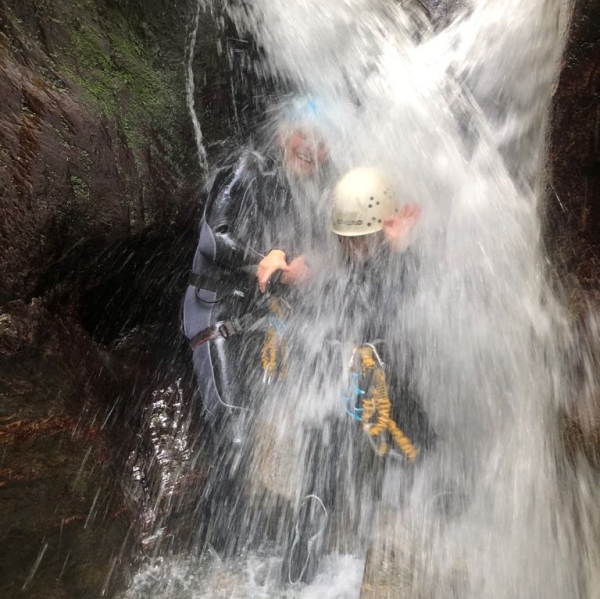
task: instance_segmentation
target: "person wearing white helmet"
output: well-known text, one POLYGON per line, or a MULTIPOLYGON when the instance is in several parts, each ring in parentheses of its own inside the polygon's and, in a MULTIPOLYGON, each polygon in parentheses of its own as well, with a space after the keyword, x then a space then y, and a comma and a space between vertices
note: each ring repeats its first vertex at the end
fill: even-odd
POLYGON ((343 248, 352 259, 361 262, 375 256, 385 246, 394 252, 401 252, 408 249, 410 234, 420 217, 420 207, 416 204, 404 204, 401 208, 397 203, 393 188, 389 180, 378 169, 362 167, 352 170, 341 179, 334 188, 331 218, 331 231, 338 235, 343 248))
POLYGON ((331 195, 330 230, 338 236, 342 250, 342 259, 338 268, 328 262, 323 277, 315 277, 316 294, 307 291, 304 306, 295 306, 296 314, 302 314, 303 322, 310 322, 316 337, 318 328, 331 337, 317 354, 314 367, 305 370, 310 373, 322 371, 324 363, 330 369, 332 381, 341 375, 335 365, 341 366, 338 347, 353 346, 357 357, 367 347, 373 348, 385 373, 385 388, 390 405, 385 426, 380 422, 371 429, 365 427, 366 404, 352 406, 351 393, 357 391, 357 402, 363 394, 372 392, 373 371, 353 371, 349 392, 344 394, 341 410, 327 414, 323 422, 305 424, 303 430, 308 448, 306 459, 308 475, 301 495, 305 497, 297 512, 284 560, 284 573, 288 579, 309 582, 316 573, 334 513, 345 501, 368 500, 360 514, 365 515, 370 505, 378 500, 385 456, 394 456, 395 463, 407 468, 401 479, 408 485, 410 468, 422 451, 433 444, 435 435, 410 381, 411 364, 406 351, 398 360, 398 340, 389 338, 390 325, 396 321, 403 290, 409 289, 412 256, 408 250, 412 231, 420 219, 421 207, 412 203, 401 205, 390 181, 378 168, 361 167, 348 172, 335 186, 331 195), (339 454, 351 453, 352 472, 323 464, 331 458, 332 445, 339 454), (349 418, 362 421, 355 435, 347 436, 349 418), (365 431, 377 429, 382 437, 367 436, 370 442, 365 443, 365 431), (347 498, 351 488, 357 495, 347 498), (396 437, 389 436, 389 431, 395 431, 396 437))
MULTIPOLYGON (((350 331, 353 343, 372 343, 375 339, 383 341, 386 346, 394 345, 397 340, 389 338, 390 323, 396 322, 403 299, 415 284, 414 276, 417 270, 414 254, 408 250, 411 243, 411 234, 420 218, 421 210, 417 204, 410 203, 400 204, 392 183, 379 169, 363 167, 350 171, 333 187, 330 230, 338 236, 349 275, 341 277, 334 293, 344 296, 343 311, 338 315, 342 331, 350 331), (348 328, 348 321, 359 324, 348 328)), ((414 429, 416 437, 426 438, 431 436, 426 417, 413 397, 407 400, 416 419, 414 429)), ((401 390, 407 385, 398 372, 389 372, 388 382, 398 396, 407 395, 401 390)))

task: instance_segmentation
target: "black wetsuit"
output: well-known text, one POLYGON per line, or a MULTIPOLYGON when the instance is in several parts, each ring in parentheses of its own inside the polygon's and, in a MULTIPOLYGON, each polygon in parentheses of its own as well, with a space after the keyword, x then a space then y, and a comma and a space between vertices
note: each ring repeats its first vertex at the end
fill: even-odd
MULTIPOLYGON (((196 276, 187 289, 184 301, 184 331, 189 340, 216 322, 241 316, 256 307, 259 294, 255 277, 239 272, 242 267, 257 264, 272 249, 282 249, 289 261, 300 253, 299 245, 301 221, 307 217, 293 201, 286 178, 282 171, 280 157, 266 156, 247 148, 235 162, 221 169, 217 174, 208 198, 201 226, 199 240, 192 267, 192 277, 196 276)), ((248 406, 247 390, 249 378, 260 374, 260 356, 248 333, 227 339, 217 339, 201 345, 193 351, 193 363, 202 400, 209 421, 215 426, 226 414, 234 412, 243 413, 248 406)))
MULTIPOLYGON (((272 249, 284 250, 288 262, 308 250, 314 250, 326 235, 315 222, 310 196, 320 192, 325 173, 291 184, 281 166, 281 156, 269 157, 247 148, 235 162, 218 171, 208 197, 192 267, 192 277, 184 298, 184 331, 189 340, 211 325, 250 313, 261 312, 265 307, 254 276, 239 271, 242 267, 256 265, 272 249)), ((212 515, 204 532, 220 550, 233 552, 251 536, 245 505, 238 502, 238 494, 243 492, 245 468, 253 453, 244 441, 253 441, 248 426, 252 426, 252 412, 260 406, 252 404, 262 395, 255 392, 262 379, 261 354, 265 331, 259 329, 253 332, 245 331, 228 339, 218 338, 197 346, 193 352, 193 362, 198 386, 206 415, 211 425, 215 447, 213 476, 205 488, 206 507, 212 515), (231 441, 241 451, 232 451, 231 441), (239 532, 231 536, 231 528, 239 532)), ((288 298, 292 289, 279 289, 288 298)), ((265 513, 265 532, 271 518, 265 513)))

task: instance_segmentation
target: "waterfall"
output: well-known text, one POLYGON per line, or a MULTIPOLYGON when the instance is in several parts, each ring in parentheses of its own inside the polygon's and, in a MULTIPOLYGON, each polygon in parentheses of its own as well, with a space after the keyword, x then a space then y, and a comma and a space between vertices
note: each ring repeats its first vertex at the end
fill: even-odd
MULTIPOLYGON (((255 404, 261 429, 281 450, 274 487, 298 509, 307 479, 322 481, 337 477, 345 482, 336 523, 315 581, 309 586, 281 587, 277 574, 283 550, 266 545, 224 561, 207 556, 197 563, 178 557, 144 588, 149 572, 140 574, 131 594, 152 588, 158 597, 173 597, 174 579, 198 597, 263 597, 288 596, 357 598, 367 547, 395 547, 395 560, 410 562, 410 586, 402 589, 400 578, 388 580, 391 596, 479 599, 580 599, 597 596, 598 546, 591 473, 568 471, 559 441, 558 414, 571 401, 573 337, 566 311, 547 280, 539 213, 545 187, 549 116, 572 7, 566 0, 466 0, 445 28, 431 28, 419 10, 385 0, 256 0, 251 3, 230 3, 226 7, 239 30, 254 36, 264 55, 262 69, 328 108, 321 114, 321 133, 328 148, 332 173, 342 174, 357 166, 377 166, 389 175, 401 203, 419 203, 422 213, 411 250, 419 262, 410 285, 393 269, 386 275, 381 304, 350 317, 348 297, 372 291, 367 277, 357 284, 334 265, 339 246, 334 235, 312 260, 316 283, 303 292, 306 309, 298 308, 290 318, 288 350, 293 357, 285 383, 269 386, 240 367, 238 376, 247 376, 247 393, 255 404), (328 342, 350 341, 357 328, 375 323, 398 352, 397 368, 405 372, 436 433, 435 446, 409 475, 404 466, 388 465, 376 506, 356 480, 369 477, 361 458, 345 448, 327 422, 343 411, 344 369, 323 355, 328 342)), ((216 512, 214 518, 235 539, 265 525, 255 513, 270 510, 277 502, 251 489, 245 503, 236 504, 236 518, 216 512)), ((290 183, 292 197, 303 198, 307 226, 297 228, 298 244, 311 250, 312 222, 327 218, 329 189, 297 189, 290 183)), ((244 474, 250 488, 260 477, 264 464, 255 461, 244 474)), ((348 418, 344 435, 356 434, 348 418)), ((278 526, 292 516, 282 510, 278 526)))
POLYGON ((201 126, 195 108, 195 80, 193 68, 195 50, 196 46, 202 8, 204 4, 203 0, 197 0, 196 8, 192 24, 192 29, 188 49, 186 69, 186 97, 188 109, 193 126, 195 137, 200 168, 206 176, 208 172, 208 165, 206 151, 203 144, 203 136, 201 126))

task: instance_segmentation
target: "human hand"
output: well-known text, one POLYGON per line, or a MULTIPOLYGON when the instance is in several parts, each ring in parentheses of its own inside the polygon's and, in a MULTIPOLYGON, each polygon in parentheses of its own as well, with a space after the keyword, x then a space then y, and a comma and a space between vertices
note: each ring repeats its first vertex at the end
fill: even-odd
POLYGON ((259 289, 263 294, 266 290, 267 286, 272 275, 276 272, 280 270, 285 273, 289 271, 290 267, 287 265, 285 253, 281 250, 273 249, 259 263, 257 269, 257 278, 259 289))
POLYGON ((386 218, 383 223, 383 231, 387 241, 393 250, 398 251, 403 251, 408 247, 409 235, 412 230, 420 218, 421 210, 420 206, 416 204, 406 204, 393 216, 386 218))
POLYGON ((284 284, 297 286, 305 282, 310 278, 311 274, 310 268, 309 268, 304 254, 294 259, 289 263, 288 270, 283 273, 281 280, 284 284))

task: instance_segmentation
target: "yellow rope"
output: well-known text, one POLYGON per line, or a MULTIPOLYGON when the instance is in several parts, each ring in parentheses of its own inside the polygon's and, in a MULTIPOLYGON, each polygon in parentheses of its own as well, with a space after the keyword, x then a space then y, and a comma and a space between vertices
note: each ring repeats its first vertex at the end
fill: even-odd
POLYGON ((387 389, 385 374, 380 364, 376 362, 373 348, 369 346, 362 346, 359 351, 363 374, 373 372, 372 397, 363 399, 362 406, 363 410, 362 414, 363 430, 374 438, 380 436, 378 450, 379 455, 384 456, 389 453, 389 446, 385 438, 385 433, 388 432, 392 439, 400 450, 411 463, 418 457, 418 451, 409 439, 393 420, 391 416, 392 408, 387 389))
MULTIPOLYGON (((286 359, 287 347, 287 343, 285 337, 279 335, 276 327, 272 322, 267 329, 263 343, 261 354, 261 362, 264 373, 268 379, 273 379, 284 380, 287 374, 287 363, 286 359)), ((276 297, 269 298, 269 310, 273 316, 283 323, 283 311, 280 303, 276 297)))

